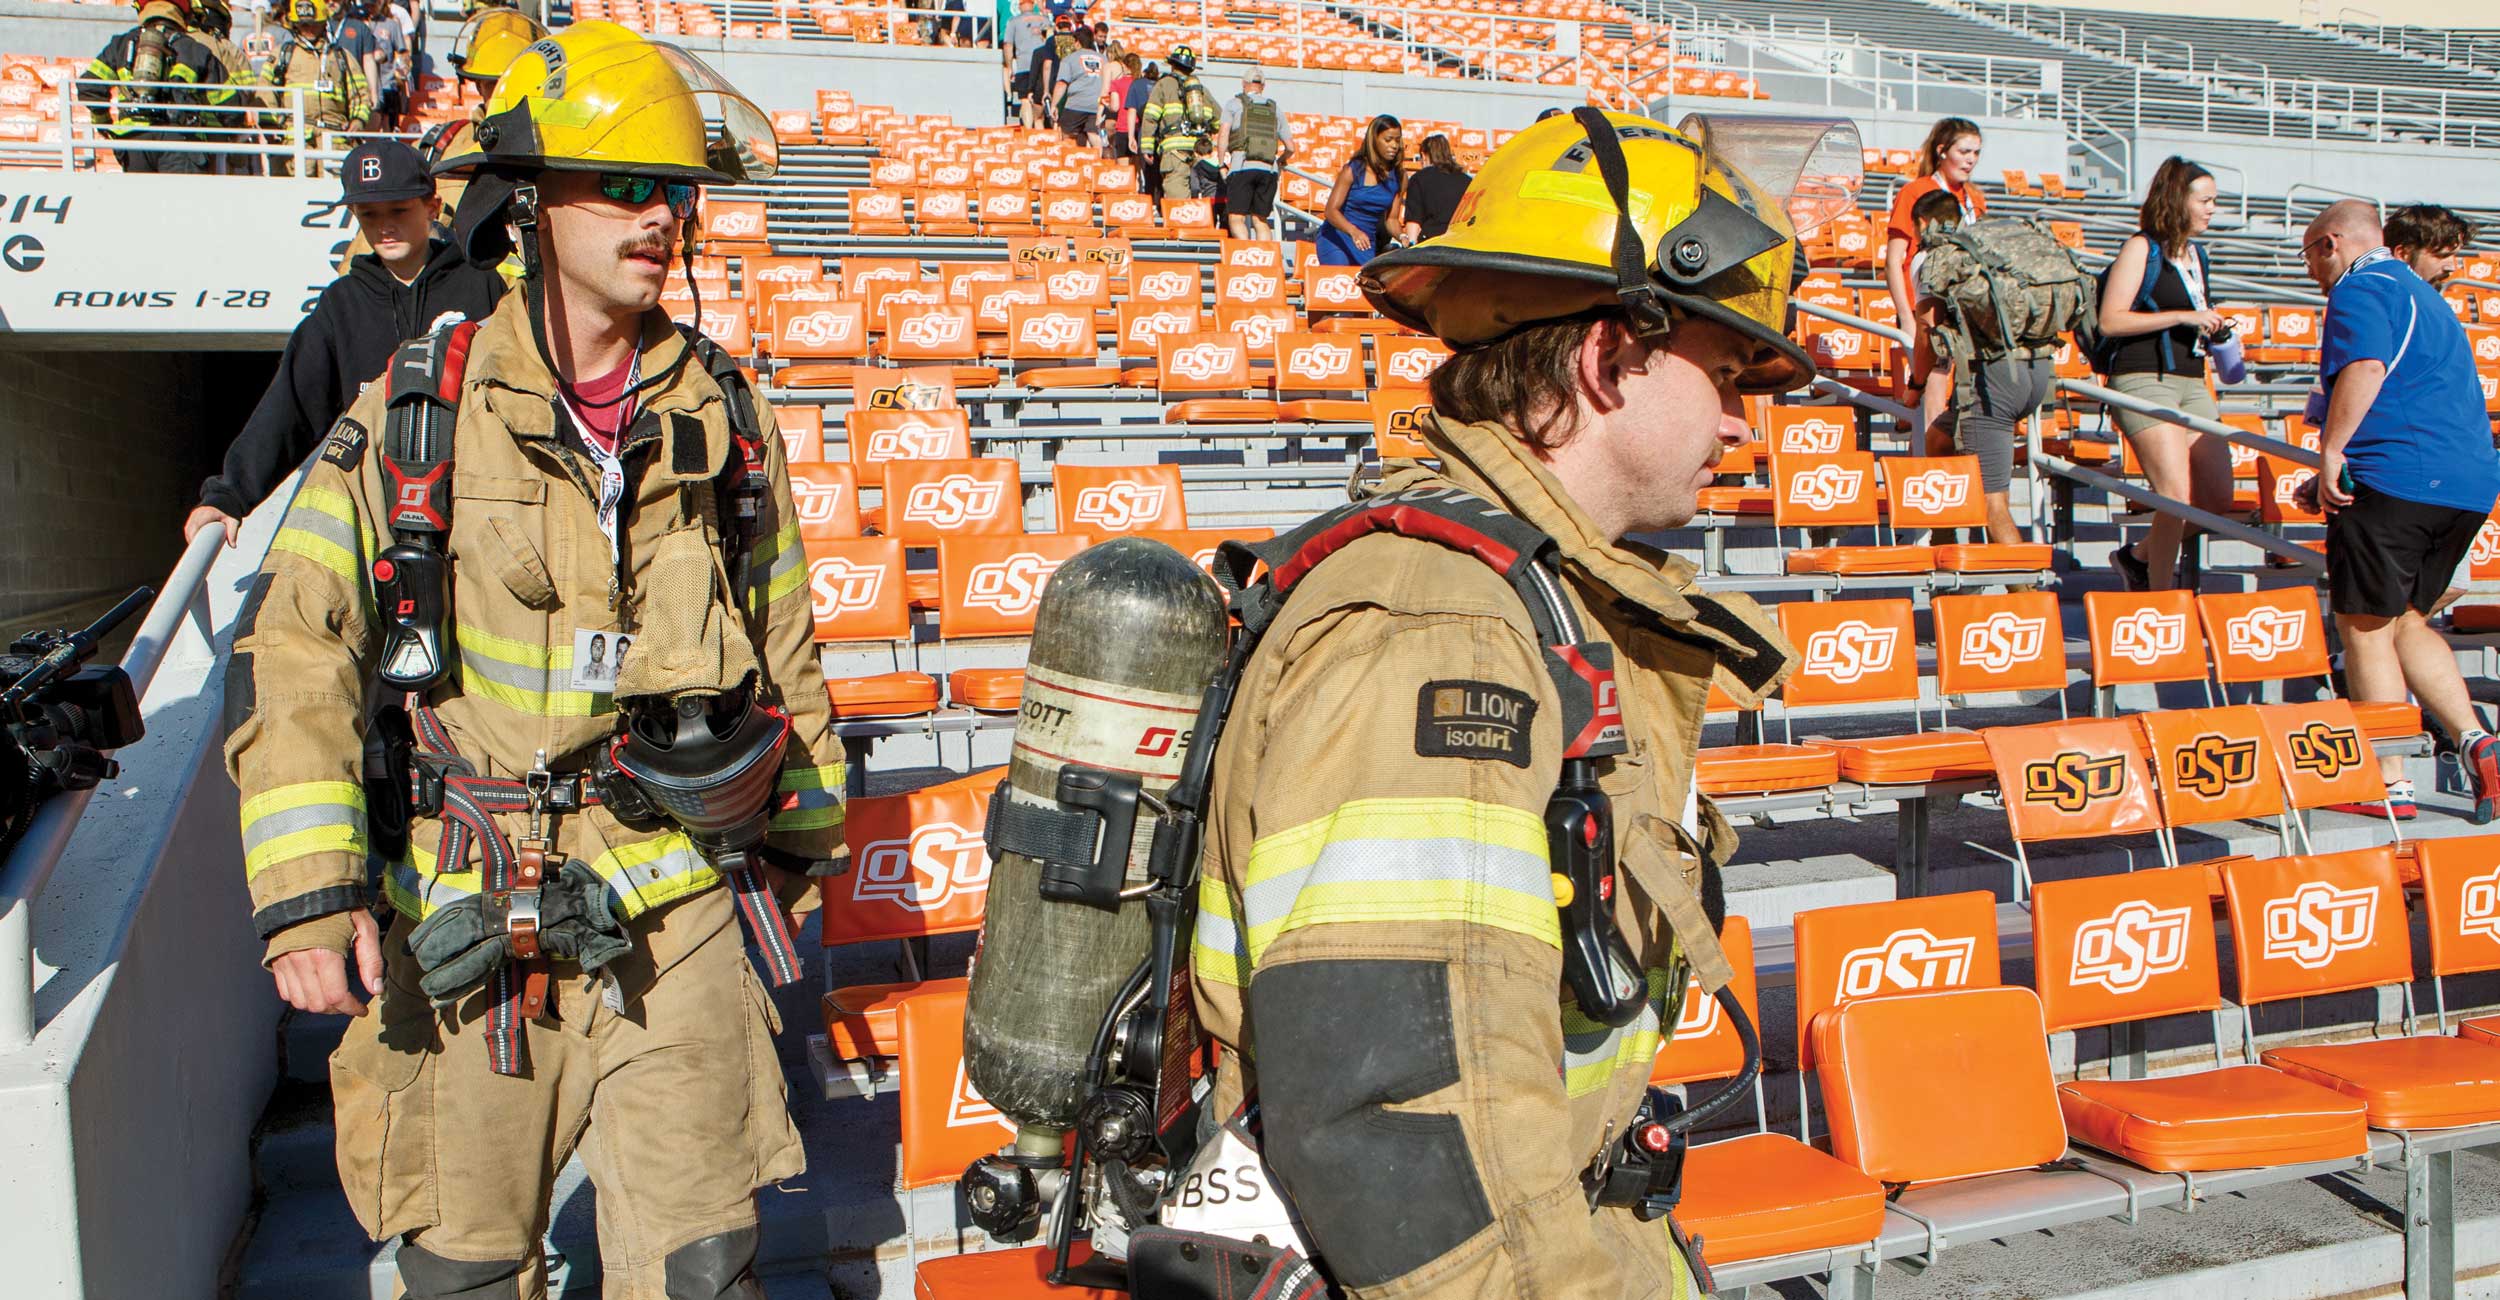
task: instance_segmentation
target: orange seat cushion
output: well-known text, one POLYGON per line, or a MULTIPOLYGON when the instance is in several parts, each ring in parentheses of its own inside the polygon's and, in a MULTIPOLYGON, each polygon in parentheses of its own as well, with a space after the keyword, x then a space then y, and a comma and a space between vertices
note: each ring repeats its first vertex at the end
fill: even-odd
POLYGON ((1839 756, 1833 751, 1812 745, 1726 745, 1702 750, 1698 758, 1695 780, 1705 794, 1796 790, 1828 785, 1839 779, 1839 756))
POLYGON ((842 363, 826 364, 810 363, 785 366, 774 374, 776 386, 791 388, 829 388, 848 386, 856 366, 842 363))
POLYGON ((906 998, 916 994, 963 990, 969 986, 966 978, 845 986, 823 994, 819 1004, 828 1037, 828 1045, 837 1060, 856 1060, 897 1056, 899 1049, 898 1005, 906 998))
POLYGON ((2265 1067, 2242 1066, 2142 1080, 2082 1080, 2061 1085, 2060 1102, 2070 1133, 2075 1139, 2162 1173, 2291 1164, 2360 1156, 2367 1147, 2367 1120, 2358 1100, 2265 1067))
POLYGON ((937 569, 907 571, 905 575, 905 589, 907 602, 914 608, 934 609, 942 602, 942 581, 937 569))
POLYGON ((2500 1045, 2500 1015, 2464 1021, 2459 1024, 2457 1034, 2462 1040, 2500 1045))
POLYGON ((1205 423, 1272 423, 1278 419, 1278 406, 1274 401, 1266 399, 1242 399, 1215 398, 1186 400, 1169 404, 1166 409, 1166 420, 1178 424, 1205 423))
POLYGON ((1359 314, 1339 314, 1319 317, 1310 322, 1310 330, 1315 333, 1342 334, 1395 334, 1400 332, 1396 323, 1379 316, 1359 314))
MULTIPOLYGON (((1077 1286, 1051 1287, 1045 1283, 1052 1264, 1052 1251, 1046 1247, 982 1251, 928 1259, 919 1262, 914 1279, 914 1300, 1122 1300, 1125 1291, 1077 1286)), ((1082 1263, 1092 1252, 1081 1239, 1073 1244, 1071 1264, 1082 1263)))
POLYGON ((2052 455, 2057 455, 2079 464, 2106 464, 2119 459, 2120 449, 2117 443, 2080 439, 2048 438, 2043 440, 2043 450, 2052 455))
POLYGON ((977 668, 956 670, 947 675, 949 697, 958 705, 984 711, 1013 711, 1019 707, 1025 676, 1022 669, 977 668))
POLYGON ((2452 1127, 2500 1120, 2500 1047, 2455 1037, 2430 1035, 2350 1043, 2276 1049, 2262 1053, 2262 1063, 2294 1076, 2358 1099, 2365 1105, 2371 1127, 2394 1129, 2452 1127))
POLYGON ((938 707, 939 693, 937 680, 928 674, 905 671, 854 678, 828 678, 827 685, 833 715, 838 718, 896 716, 930 712, 938 707))
POLYGON ((2419 706, 2410 702, 2372 702, 2352 701, 2351 707, 2364 733, 2374 739, 2391 738, 2418 735, 2423 730, 2419 706))
POLYGON ((2066 1155, 2067 1142, 2039 999, 2030 989, 2000 986, 1862 997, 1816 1015, 1810 1028, 1834 1155, 1885 1183, 1924 1183, 2034 1167, 2066 1155), (1936 1089, 1939 1079, 1955 1081, 1949 1103, 1936 1089))
POLYGON ((1810 546, 1788 553, 1788 572, 1793 573, 1934 573, 1936 568, 1936 548, 1929 546, 1810 546))
POLYGON ((1949 572, 2043 572, 2051 567, 2054 548, 2046 543, 1984 543, 1980 544, 1950 544, 1935 548, 1936 569, 1949 572))
POLYGON ((2500 631, 2500 604, 2460 604, 2452 607, 2449 614, 2452 628, 2458 632, 2485 633, 2500 631))
POLYGON ((1751 486, 1706 486, 1698 491, 1698 502, 1703 513, 1719 514, 1768 515, 1772 512, 1773 503, 1771 488, 1751 486))
POLYGON ((1371 407, 1368 399, 1314 398, 1280 402, 1276 417, 1285 421, 1367 423, 1371 420, 1371 407))
POLYGON ((995 385, 1000 373, 998 367, 958 363, 952 366, 953 379, 959 387, 985 388, 995 385))
POLYGON ((1689 1148, 1685 1157, 1682 1201, 1676 1213, 1687 1233, 1700 1239, 1706 1263, 1714 1265, 1852 1245, 1874 1240, 1885 1219, 1884 1189, 1871 1178, 1823 1152, 1781 1134, 1750 1134, 1689 1148))
POLYGON ((1840 775, 1847 780, 1871 783, 1903 783, 1988 775, 1994 771, 1984 738, 1976 732, 1941 731, 1933 733, 1812 741, 1811 746, 1831 750, 1840 756, 1840 775))
POLYGON ((1036 366, 1018 372, 1015 377, 1018 385, 1029 389, 1048 390, 1071 388, 1110 388, 1119 385, 1122 371, 1116 366, 1086 365, 1036 366))

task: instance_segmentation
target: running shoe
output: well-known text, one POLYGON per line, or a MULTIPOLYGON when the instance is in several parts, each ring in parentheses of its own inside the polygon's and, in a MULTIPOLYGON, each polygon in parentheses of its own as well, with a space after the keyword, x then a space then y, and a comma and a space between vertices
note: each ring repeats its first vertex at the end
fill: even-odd
POLYGON ((2462 766, 2472 789, 2474 807, 2470 820, 2474 825, 2488 825, 2500 814, 2500 738, 2485 732, 2478 732, 2465 739, 2461 747, 2462 766))
POLYGON ((2328 810, 2373 818, 2390 817, 2399 822, 2415 820, 2418 814, 2418 806, 2413 785, 2410 780, 2400 780, 2389 784, 2387 800, 2383 806, 2375 801, 2353 802, 2328 805, 2328 810))
POLYGON ((2111 565, 2119 575, 2126 590, 2133 592, 2144 592, 2150 589, 2149 568, 2145 561, 2135 555, 2132 547, 2122 546, 2111 552, 2111 565))

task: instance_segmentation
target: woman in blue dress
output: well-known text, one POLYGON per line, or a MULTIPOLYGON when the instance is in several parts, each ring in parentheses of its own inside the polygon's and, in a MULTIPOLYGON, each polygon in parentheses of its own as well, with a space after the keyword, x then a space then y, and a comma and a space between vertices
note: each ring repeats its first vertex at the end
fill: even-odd
POLYGON ((1338 170, 1316 239, 1320 265, 1360 266, 1368 262, 1388 233, 1399 228, 1397 211, 1402 201, 1402 126, 1397 118, 1381 114, 1368 125, 1359 154, 1338 170))

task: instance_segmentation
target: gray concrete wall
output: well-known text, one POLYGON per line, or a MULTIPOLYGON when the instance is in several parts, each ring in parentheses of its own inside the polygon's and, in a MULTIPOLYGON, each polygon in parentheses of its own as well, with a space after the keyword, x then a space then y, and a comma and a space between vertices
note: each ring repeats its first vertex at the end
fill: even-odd
POLYGON ((238 424, 229 372, 254 395, 269 373, 267 359, 240 354, 149 351, 8 351, 0 351, 0 628, 162 578, 180 552, 179 524, 238 424))
MULTIPOLYGON (((2176 153, 2209 164, 2219 163, 2244 171, 2246 193, 2281 197, 2295 184, 2325 185, 2394 203, 2420 201, 2488 207, 2500 205, 2500 167, 2493 166, 2493 151, 2397 142, 2274 140, 2206 133, 2147 129, 2136 133, 2134 165, 2139 191, 2164 157, 2176 153)), ((2242 179, 2222 172, 2225 185, 2237 190, 2242 179)), ((2313 194, 2302 197, 2326 199, 2333 195, 2313 194)), ((2282 209, 2276 204, 2271 213, 2279 218, 2282 209)))
POLYGON ((134 16, 129 7, 60 3, 55 0, 0 0, 0 52, 49 56, 93 56, 112 35, 133 25, 134 16))

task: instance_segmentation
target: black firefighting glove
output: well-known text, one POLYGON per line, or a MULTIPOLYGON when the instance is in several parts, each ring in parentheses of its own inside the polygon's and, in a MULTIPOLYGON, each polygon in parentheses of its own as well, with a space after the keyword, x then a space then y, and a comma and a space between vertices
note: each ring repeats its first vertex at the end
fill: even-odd
MULTIPOLYGON (((478 895, 438 908, 411 932, 408 944, 423 971, 419 985, 436 1007, 445 1007, 479 986, 513 957, 508 936, 508 909, 478 895)), ((555 879, 539 889, 539 946, 547 957, 576 962, 584 972, 595 972, 630 950, 631 943, 608 903, 606 886, 583 862, 568 859, 555 879)))

